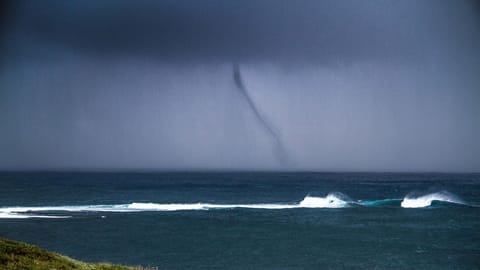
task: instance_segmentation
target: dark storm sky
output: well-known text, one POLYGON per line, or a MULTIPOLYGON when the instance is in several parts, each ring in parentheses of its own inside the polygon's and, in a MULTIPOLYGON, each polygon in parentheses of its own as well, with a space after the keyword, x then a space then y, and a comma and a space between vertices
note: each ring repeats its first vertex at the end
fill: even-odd
POLYGON ((7 1, 2 5, 0 39, 0 169, 234 169, 372 171, 480 171, 480 20, 480 7, 475 1, 245 1, 221 0, 205 1, 47 1, 7 1), (259 114, 279 138, 291 163, 281 163, 275 156, 275 142, 258 119, 259 114), (258 112, 252 109, 246 96, 236 89, 232 66, 239 63, 243 83, 258 112))

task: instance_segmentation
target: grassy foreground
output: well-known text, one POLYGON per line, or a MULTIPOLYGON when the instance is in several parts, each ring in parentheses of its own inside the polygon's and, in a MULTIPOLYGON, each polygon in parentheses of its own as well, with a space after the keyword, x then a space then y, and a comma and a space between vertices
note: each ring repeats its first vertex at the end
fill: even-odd
POLYGON ((20 242, 0 238, 0 269, 5 270, 156 270, 156 268, 131 267, 115 265, 104 263, 95 264, 82 262, 62 255, 44 250, 36 246, 20 242))

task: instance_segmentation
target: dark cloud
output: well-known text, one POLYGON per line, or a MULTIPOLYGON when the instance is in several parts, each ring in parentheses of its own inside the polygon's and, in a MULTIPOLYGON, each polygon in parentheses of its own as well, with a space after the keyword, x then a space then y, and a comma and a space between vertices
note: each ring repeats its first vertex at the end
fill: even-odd
POLYGON ((470 12, 474 12, 469 1, 335 1, 331 0, 321 1, 306 0, 294 1, 260 0, 235 1, 231 0, 185 1, 141 1, 134 3, 122 0, 118 1, 68 1, 48 0, 44 1, 22 1, 18 4, 16 26, 27 35, 32 35, 42 40, 77 50, 103 54, 134 54, 165 59, 264 60, 304 60, 320 62, 343 61, 348 62, 376 58, 417 59, 438 46, 443 47, 450 43, 461 49, 478 45, 478 27, 474 27, 470 12))
POLYGON ((423 1, 339 1, 213 0, 157 1, 95 0, 75 1, 2 1, 0 64, 0 169, 261 169, 415 171, 480 171, 480 16, 476 1, 427 0, 423 1), (240 62, 241 70, 236 77, 231 65, 240 62), (280 154, 288 154, 288 162, 281 162, 280 154))

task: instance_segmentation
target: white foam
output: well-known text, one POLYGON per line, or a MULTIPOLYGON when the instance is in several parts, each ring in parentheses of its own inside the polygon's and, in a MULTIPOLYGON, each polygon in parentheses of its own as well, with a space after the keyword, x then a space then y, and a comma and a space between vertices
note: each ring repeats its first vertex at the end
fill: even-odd
POLYGON ((286 209, 299 208, 299 205, 297 204, 244 204, 242 205, 237 205, 234 207, 232 208, 240 208, 259 209, 268 209, 272 210, 279 209, 286 209))
POLYGON ((190 210, 205 210, 207 209, 205 205, 205 204, 198 203, 194 204, 167 204, 145 203, 132 203, 127 206, 128 209, 140 211, 144 210, 149 211, 169 211, 190 210))
POLYGON ((131 212, 132 210, 127 209, 127 205, 87 205, 83 206, 46 206, 36 207, 38 206, 30 207, 0 207, 0 218, 69 218, 72 216, 46 215, 42 215, 34 214, 40 212, 44 213, 49 212, 131 212))
MULTIPOLYGON (((333 192, 324 197, 316 197, 307 195, 304 199, 296 203, 268 203, 246 204, 222 204, 200 203, 173 203, 163 204, 146 202, 135 202, 128 204, 102 205, 53 206, 36 206, 28 207, 24 206, 12 207, 0 207, 0 218, 67 218, 72 216, 59 215, 58 212, 130 212, 157 211, 190 211, 220 209, 234 209, 238 208, 253 209, 265 209, 269 210, 284 209, 309 208, 340 208, 349 207, 351 204, 369 206, 363 203, 355 202, 342 193, 337 192, 333 192)), ((431 205, 433 201, 440 201, 461 204, 466 204, 456 196, 445 191, 419 196, 406 195, 401 203, 401 207, 406 208, 414 208, 427 207, 431 205)))
POLYGON ((193 210, 227 209, 243 208, 250 209, 268 209, 272 210, 277 209, 310 208, 339 208, 348 206, 348 203, 340 198, 339 193, 332 193, 324 197, 318 197, 306 196, 300 203, 272 203, 250 204, 213 204, 205 203, 183 204, 172 203, 172 204, 142 203, 132 203, 127 206, 128 209, 136 211, 170 211, 193 210))
POLYGON ((343 196, 339 196, 339 194, 337 193, 331 193, 324 197, 315 197, 307 196, 299 203, 300 207, 309 208, 339 208, 348 207, 348 201, 344 200, 343 196))
POLYGON ((223 209, 245 208, 254 209, 285 209, 298 207, 298 204, 208 204, 204 203, 186 204, 167 204, 145 203, 133 203, 128 205, 128 209, 136 210, 165 211, 195 210, 223 209))
POLYGON ((61 212, 131 212, 154 211, 175 211, 198 210, 223 209, 233 209, 237 208, 254 209, 267 209, 271 210, 280 209, 307 208, 339 208, 348 206, 348 202, 345 198, 346 196, 340 193, 331 193, 324 197, 318 197, 306 196, 303 200, 298 203, 271 203, 249 204, 220 204, 198 203, 189 203, 185 204, 177 203, 164 204, 152 203, 144 203, 136 202, 128 204, 104 205, 91 205, 69 206, 45 206, 23 207, 0 207, 0 218, 62 218, 71 216, 45 215, 39 215, 36 213, 61 212))
POLYGON ((0 212, 0 219, 3 218, 21 219, 32 218, 54 218, 52 219, 61 218, 69 218, 72 216, 58 216, 40 215, 35 215, 22 213, 8 212, 0 212))
POLYGON ((425 195, 416 197, 412 197, 411 195, 407 195, 401 202, 401 207, 406 208, 421 208, 431 206, 433 201, 438 201, 454 203, 459 204, 464 204, 464 202, 455 195, 445 191, 440 191, 442 192, 438 192, 425 195))

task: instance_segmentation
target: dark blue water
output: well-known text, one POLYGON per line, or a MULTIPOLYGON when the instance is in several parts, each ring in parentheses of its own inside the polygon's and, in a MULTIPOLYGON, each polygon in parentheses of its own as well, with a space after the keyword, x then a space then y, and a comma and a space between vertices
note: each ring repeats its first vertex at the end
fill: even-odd
POLYGON ((480 269, 480 174, 434 174, 246 173, 0 173, 0 236, 31 243, 83 260, 96 262, 101 261, 133 265, 151 265, 166 269, 480 269), (406 196, 414 201, 415 208, 402 208, 402 201, 406 196), (307 195, 313 199, 313 205, 302 202, 307 195), (141 207, 135 203, 149 203, 141 207), (178 210, 179 204, 187 210, 178 210), (201 210, 195 210, 199 202, 201 210), (13 206, 24 207, 15 210, 13 206))

